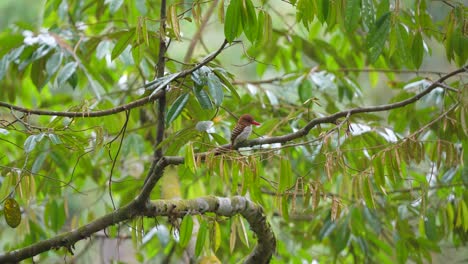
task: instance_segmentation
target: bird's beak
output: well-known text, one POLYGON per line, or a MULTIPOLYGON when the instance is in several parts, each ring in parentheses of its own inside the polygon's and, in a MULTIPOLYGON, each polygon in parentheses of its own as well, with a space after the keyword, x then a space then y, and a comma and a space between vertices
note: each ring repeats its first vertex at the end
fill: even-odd
POLYGON ((258 126, 261 124, 255 121, 252 121, 251 124, 258 126))

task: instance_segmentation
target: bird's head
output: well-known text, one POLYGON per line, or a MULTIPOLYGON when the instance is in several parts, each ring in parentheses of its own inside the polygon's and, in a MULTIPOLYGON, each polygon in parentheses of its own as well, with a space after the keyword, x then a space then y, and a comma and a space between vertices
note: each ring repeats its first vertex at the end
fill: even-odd
POLYGON ((240 117, 238 123, 248 126, 246 125, 255 125, 257 126, 261 124, 257 122, 256 122, 250 114, 245 114, 241 116, 240 117))

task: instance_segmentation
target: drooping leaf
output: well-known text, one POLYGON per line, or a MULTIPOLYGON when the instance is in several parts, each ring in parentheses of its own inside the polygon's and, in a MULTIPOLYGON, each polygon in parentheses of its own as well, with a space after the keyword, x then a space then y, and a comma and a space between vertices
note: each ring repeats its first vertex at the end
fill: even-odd
POLYGON ((367 29, 370 29, 374 23, 375 21, 375 12, 373 2, 372 0, 362 0, 362 5, 361 9, 363 22, 367 29))
POLYGON ((374 63, 378 58, 383 50, 384 46, 389 34, 390 29, 391 17, 391 13, 387 12, 378 19, 371 29, 367 37, 367 45, 369 52, 369 62, 374 63))
POLYGON ((243 29, 246 36, 248 40, 252 43, 257 39, 257 16, 255 10, 255 9, 251 0, 241 0, 242 4, 241 15, 241 20, 243 29))
POLYGON ((46 61, 45 57, 43 57, 32 64, 30 75, 31 79, 33 83, 36 87, 38 91, 41 91, 44 86, 48 80, 47 71, 46 73, 45 67, 46 61))
POLYGON ((58 232, 65 222, 65 213, 64 209, 63 204, 59 204, 56 200, 53 200, 48 203, 47 204, 44 211, 44 220, 47 226, 49 226, 53 231, 58 232))
POLYGON ((182 248, 185 248, 188 244, 190 240, 192 235, 193 225, 193 220, 191 215, 186 215, 181 222, 179 231, 180 237, 179 243, 182 248))
POLYGON ((221 81, 224 86, 230 91, 232 96, 239 102, 241 100, 239 95, 235 88, 225 75, 225 74, 221 69, 215 68, 217 69, 213 69, 213 71, 216 75, 221 81))
POLYGON ((358 25, 360 17, 360 11, 361 5, 360 7, 361 1, 359 0, 348 0, 347 2, 346 0, 345 13, 345 19, 344 17, 345 23, 345 27, 348 32, 352 32, 355 31, 358 25))
POLYGON ((166 119, 166 125, 168 125, 178 117, 184 108, 188 101, 189 97, 189 93, 185 93, 177 98, 168 110, 167 112, 166 119))
POLYGON ((131 29, 120 36, 119 40, 118 40, 113 49, 111 55, 111 59, 113 60, 119 56, 127 47, 129 45, 133 42, 135 34, 135 29, 131 29))
POLYGON ((58 72, 57 77, 57 84, 59 87, 65 83, 73 74, 76 70, 77 66, 77 63, 75 62, 69 62, 58 72))
POLYGON ((4 203, 4 216, 7 223, 10 227, 15 228, 21 223, 21 214, 20 207, 18 203, 15 199, 11 198, 7 198, 4 203))
POLYGON ((168 20, 169 24, 172 29, 176 40, 180 40, 180 29, 179 20, 177 14, 177 6, 175 5, 170 5, 168 9, 168 20))
POLYGON ((424 46, 422 37, 420 32, 419 32, 414 36, 411 49, 411 53, 413 62, 413 64, 415 67, 415 68, 419 69, 422 63, 424 55, 424 46))
POLYGON ((224 27, 224 32, 226 40, 230 43, 235 40, 235 38, 239 36, 242 30, 241 14, 242 2, 244 0, 232 0, 229 4, 227 8, 226 13, 224 27))
POLYGON ((211 243, 213 251, 213 252, 217 253, 215 252, 220 248, 221 244, 221 231, 219 223, 216 221, 214 221, 213 224, 211 231, 210 238, 211 243))
POLYGON ((222 104, 224 97, 223 87, 220 80, 219 79, 213 72, 209 72, 207 77, 207 82, 210 94, 212 98, 214 103, 216 106, 220 106, 222 104))
POLYGON ((195 256, 200 256, 205 245, 208 229, 208 222, 204 221, 201 221, 200 227, 198 231, 197 239, 195 247, 195 256))
POLYGON ((63 55, 59 52, 56 52, 47 60, 45 68, 48 75, 51 76, 56 73, 61 64, 63 55))
POLYGON ((195 87, 194 89, 194 93, 196 97, 198 102, 199 102, 201 107, 204 109, 212 109, 213 107, 211 100, 209 97, 208 93, 202 88, 204 87, 195 87))
POLYGON ((122 5, 124 1, 122 0, 107 0, 106 2, 110 3, 109 4, 109 9, 111 14, 113 14, 117 11, 119 10, 122 5))
POLYGON ((24 150, 26 153, 30 153, 35 147, 37 142, 36 139, 36 135, 30 135, 26 140, 24 143, 24 150))

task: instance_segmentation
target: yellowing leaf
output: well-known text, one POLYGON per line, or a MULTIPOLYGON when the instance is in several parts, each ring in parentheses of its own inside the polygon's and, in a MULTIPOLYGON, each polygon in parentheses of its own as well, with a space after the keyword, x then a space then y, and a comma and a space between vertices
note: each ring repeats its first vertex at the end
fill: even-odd
POLYGON ((7 198, 4 203, 4 216, 7 223, 10 227, 15 228, 20 224, 21 220, 21 213, 19 205, 15 199, 11 198, 7 198))

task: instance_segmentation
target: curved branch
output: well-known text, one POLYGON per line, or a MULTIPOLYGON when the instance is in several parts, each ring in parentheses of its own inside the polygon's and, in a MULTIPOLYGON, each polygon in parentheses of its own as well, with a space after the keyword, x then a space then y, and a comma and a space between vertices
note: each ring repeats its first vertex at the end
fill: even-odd
MULTIPOLYGON (((265 138, 260 138, 249 140, 239 144, 235 148, 244 147, 250 147, 264 144, 283 143, 297 139, 305 136, 309 133, 311 129, 320 124, 335 123, 338 119, 360 113, 368 113, 385 111, 400 108, 415 102, 423 97, 439 86, 444 86, 443 82, 449 78, 461 73, 468 71, 468 66, 456 70, 447 74, 431 84, 426 89, 412 97, 405 100, 394 103, 377 106, 361 107, 354 108, 347 110, 341 111, 331 115, 313 119, 307 125, 295 132, 280 136, 265 138)), ((229 149, 230 144, 225 144, 212 151, 200 153, 196 154, 196 157, 203 159, 209 155, 214 153, 215 155, 223 153, 223 149, 229 149)), ((167 156, 166 159, 169 164, 180 164, 184 162, 184 158, 177 156, 167 156)))
POLYGON ((237 214, 241 214, 249 223, 251 230, 257 235, 258 243, 249 256, 245 259, 244 263, 268 263, 274 253, 276 246, 276 238, 263 212, 262 207, 242 196, 235 196, 231 198, 227 198, 210 196, 188 200, 156 200, 148 204, 144 213, 145 216, 170 216, 183 217, 188 214, 192 215, 203 214, 209 212, 222 216, 232 217, 237 214))
POLYGON ((157 200, 142 206, 138 200, 134 200, 129 204, 121 208, 77 229, 17 250, 14 250, 0 255, 0 263, 16 263, 44 252, 54 249, 64 247, 72 252, 75 243, 88 237, 95 233, 108 227, 131 219, 140 216, 148 217, 169 216, 182 217, 188 214, 193 215, 203 214, 209 212, 224 216, 233 216, 240 213, 249 223, 252 229, 256 234, 258 243, 244 263, 267 263, 275 250, 276 246, 276 239, 268 223, 261 207, 244 197, 236 196, 231 198, 215 197, 205 197, 189 200, 157 200))
POLYGON ((197 70, 214 59, 223 51, 227 44, 226 39, 219 49, 206 57, 198 64, 191 68, 172 75, 168 80, 162 81, 163 85, 159 85, 151 87, 158 83, 157 79, 145 85, 144 88, 156 90, 152 94, 124 105, 105 110, 81 112, 73 112, 57 111, 33 109, 18 106, 0 101, 0 107, 6 108, 30 115, 37 115, 56 116, 80 118, 95 117, 101 117, 111 115, 131 109, 139 107, 156 100, 160 98, 163 93, 161 90, 157 91, 161 86, 165 86, 169 83, 179 78, 182 78, 197 70))

